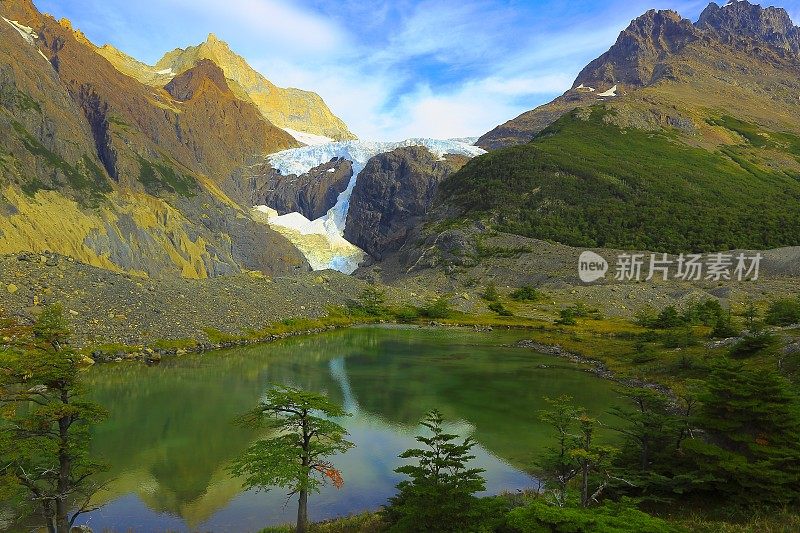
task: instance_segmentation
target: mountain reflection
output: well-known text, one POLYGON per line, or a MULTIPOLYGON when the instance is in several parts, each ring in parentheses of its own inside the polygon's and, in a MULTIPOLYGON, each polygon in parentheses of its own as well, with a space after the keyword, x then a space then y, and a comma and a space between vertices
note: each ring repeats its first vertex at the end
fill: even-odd
POLYGON ((292 511, 284 507, 285 495, 279 491, 258 494, 242 491, 240 481, 227 475, 227 463, 259 435, 231 423, 236 416, 255 405, 269 383, 278 382, 326 393, 354 415, 343 420, 358 447, 336 461, 345 475, 345 486, 340 492, 329 488, 311 502, 311 517, 318 519, 378 507, 393 493, 398 453, 413 444, 419 418, 432 407, 441 410, 459 433, 472 433, 480 444, 477 462, 487 469, 488 487, 491 492, 528 486, 533 480, 524 472, 547 437, 537 416, 544 396, 570 394, 596 414, 604 413, 615 401, 610 383, 573 369, 556 359, 521 349, 499 347, 525 336, 520 332, 497 332, 492 335, 411 328, 358 328, 266 345, 168 360, 156 368, 123 363, 100 366, 92 370, 89 377, 96 399, 110 410, 112 418, 96 429, 94 452, 111 464, 108 489, 98 497, 104 508, 85 519, 93 528, 123 526, 138 529, 223 529, 250 530, 291 520, 292 511))

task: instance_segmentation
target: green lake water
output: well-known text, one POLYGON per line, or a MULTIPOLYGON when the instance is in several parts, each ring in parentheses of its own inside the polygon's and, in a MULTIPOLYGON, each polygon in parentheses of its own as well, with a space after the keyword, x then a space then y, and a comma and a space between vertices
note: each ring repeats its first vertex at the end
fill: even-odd
POLYGON ((467 330, 385 327, 362 327, 291 339, 259 346, 170 359, 155 367, 125 363, 98 365, 87 375, 95 398, 111 412, 111 418, 95 430, 93 451, 111 465, 108 488, 97 498, 103 507, 81 519, 96 531, 190 531, 247 532, 293 520, 297 507, 280 488, 268 492, 242 491, 240 481, 227 476, 226 467, 259 434, 236 427, 231 420, 255 405, 270 383, 282 383, 326 393, 354 415, 342 420, 357 448, 333 460, 343 473, 345 484, 340 490, 329 486, 310 498, 310 516, 317 520, 378 508, 391 496, 400 477, 392 471, 401 464, 397 454, 414 445, 420 418, 433 407, 442 411, 456 433, 473 436, 478 442, 476 465, 486 469, 487 493, 536 487, 536 481, 528 472, 551 435, 537 417, 545 405, 543 398, 569 394, 592 414, 608 421, 607 409, 618 403, 612 384, 574 367, 562 359, 507 345, 526 337, 523 331, 472 332, 467 330))

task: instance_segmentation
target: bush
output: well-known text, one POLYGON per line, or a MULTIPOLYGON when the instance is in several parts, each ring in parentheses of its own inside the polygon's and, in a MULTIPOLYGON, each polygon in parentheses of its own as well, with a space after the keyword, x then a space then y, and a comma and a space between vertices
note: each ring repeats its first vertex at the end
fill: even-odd
POLYGON ((744 338, 731 348, 730 355, 735 358, 744 358, 751 357, 773 347, 777 344, 778 340, 774 335, 766 331, 760 331, 755 333, 747 334, 744 338))
POLYGON ((781 299, 771 303, 767 311, 765 318, 765 322, 770 325, 785 326, 800 323, 800 300, 796 299, 781 299))
POLYGON ((432 319, 440 319, 449 318, 453 312, 450 306, 450 302, 449 298, 444 296, 440 297, 431 304, 421 309, 420 312, 421 316, 432 319))
POLYGON ((361 314, 374 317, 383 315, 387 311, 384 306, 385 300, 385 295, 383 291, 374 286, 366 286, 357 300, 349 302, 348 306, 353 314, 361 314))
POLYGON ((665 348, 684 348, 698 345, 698 339, 695 337, 691 328, 687 327, 682 329, 665 333, 663 340, 663 344, 665 348))
POLYGON ((531 286, 527 285, 519 288, 512 292, 510 296, 512 300, 524 302, 525 301, 531 301, 529 302, 540 300, 543 296, 541 292, 531 286))
POLYGON ((697 303, 691 303, 684 312, 682 316, 684 322, 688 324, 696 325, 700 324, 708 326, 714 326, 720 317, 723 317, 726 313, 717 299, 708 299, 703 302, 697 303))
POLYGON ((576 318, 584 318, 588 317, 599 320, 600 316, 598 309, 588 307, 585 303, 579 302, 560 311, 560 319, 556 320, 556 324, 563 325, 574 325, 577 323, 576 318))
POLYGON ((673 532, 678 530, 666 522, 640 511, 625 503, 619 504, 608 504, 601 507, 587 508, 561 507, 551 506, 541 500, 535 500, 532 504, 509 511, 507 516, 504 530, 516 533, 551 533, 605 532, 610 531, 622 533, 662 533, 673 532))
POLYGON ((573 325, 577 324, 575 312, 572 308, 568 308, 560 310, 560 317, 555 323, 559 325, 573 325))
POLYGON ((513 316, 513 313, 504 307, 502 303, 498 301, 489 303, 488 308, 501 316, 513 316))
POLYGON ((499 300, 500 296, 495 283, 492 281, 487 284, 484 292, 481 296, 485 301, 495 302, 499 300))
POLYGON ((715 338, 727 338, 739 336, 740 331, 733 323, 730 314, 725 314, 717 318, 713 328, 710 333, 710 337, 715 338))
POLYGON ((657 329, 668 329, 686 325, 686 320, 678 312, 674 306, 668 306, 660 312, 650 327, 657 329))
POLYGON ((398 309, 393 312, 395 318, 398 322, 405 323, 410 323, 416 321, 421 315, 420 309, 412 306, 405 306, 399 309, 398 309))

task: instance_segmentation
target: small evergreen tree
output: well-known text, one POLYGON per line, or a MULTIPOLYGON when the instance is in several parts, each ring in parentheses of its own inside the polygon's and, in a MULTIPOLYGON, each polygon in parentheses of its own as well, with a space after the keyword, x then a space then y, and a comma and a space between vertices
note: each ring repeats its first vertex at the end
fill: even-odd
POLYGON ((496 302, 500 299, 500 295, 497 289, 495 281, 490 281, 487 285, 482 295, 481 295, 484 300, 491 302, 496 302))
POLYGON ((386 310, 384 306, 385 302, 385 292, 373 285, 369 285, 364 288, 357 301, 352 303, 351 307, 360 312, 370 316, 381 316, 386 310))
POLYGON ((485 489, 485 481, 482 476, 483 470, 466 466, 475 457, 470 452, 476 444, 469 436, 460 443, 455 442, 458 436, 444 432, 443 426, 444 420, 441 413, 435 410, 429 413, 421 424, 430 431, 431 436, 419 436, 415 439, 425 447, 410 449, 399 455, 403 459, 415 459, 415 463, 399 467, 396 472, 407 475, 409 479, 400 482, 397 486, 399 493, 391 499, 384 513, 391 531, 459 532, 478 529, 474 526, 480 519, 479 501, 474 494, 485 489))
POLYGON ((341 474, 328 459, 332 455, 345 452, 355 445, 345 439, 347 432, 343 427, 329 419, 348 415, 343 408, 327 399, 324 395, 300 390, 296 388, 277 385, 270 389, 258 407, 239 418, 239 424, 251 428, 266 428, 274 430, 275 436, 257 441, 234 460, 230 469, 235 476, 244 476, 244 487, 265 490, 277 486, 290 489, 290 495, 298 495, 297 533, 305 533, 308 529, 307 501, 310 492, 318 492, 321 486, 329 479, 337 488, 342 486, 343 480, 341 474))
POLYGON ((738 336, 740 334, 740 330, 733 324, 732 318, 730 312, 720 314, 713 325, 713 328, 710 334, 711 338, 729 338, 738 336))
POLYGON ((701 404, 694 423, 705 432, 707 439, 687 439, 682 447, 693 459, 701 486, 718 495, 728 495, 733 502, 744 504, 760 502, 771 504, 790 504, 800 502, 800 406, 789 382, 773 371, 751 370, 730 362, 720 362, 714 367, 707 380, 707 391, 700 396, 701 404))
POLYGON ((0 331, 0 338, 6 338, 6 347, 0 347, 0 405, 4 419, 0 427, 0 493, 21 494, 37 508, 49 533, 67 533, 81 514, 95 510, 89 500, 101 486, 93 478, 106 467, 91 458, 89 452, 91 426, 106 418, 106 412, 98 405, 85 399, 85 390, 79 377, 81 357, 68 347, 69 330, 60 305, 46 306, 30 331, 14 326, 10 336, 0 331))
POLYGON ((546 402, 550 405, 550 409, 540 412, 540 419, 552 427, 555 433, 555 444, 548 447, 538 463, 541 474, 548 486, 553 497, 553 503, 561 507, 566 506, 569 482, 577 476, 580 471, 570 452, 579 445, 579 437, 574 432, 574 423, 584 411, 573 405, 571 397, 567 396, 563 396, 554 399, 545 398, 546 402))

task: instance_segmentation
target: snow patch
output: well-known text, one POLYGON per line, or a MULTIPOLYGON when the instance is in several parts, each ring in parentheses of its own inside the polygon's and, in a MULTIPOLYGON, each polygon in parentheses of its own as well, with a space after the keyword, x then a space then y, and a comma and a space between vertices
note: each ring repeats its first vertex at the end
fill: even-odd
MULTIPOLYGON (((416 138, 396 142, 340 141, 287 150, 268 156, 269 164, 283 175, 301 175, 335 158, 342 158, 352 162, 353 174, 345 190, 339 194, 336 204, 323 216, 313 221, 309 220, 300 213, 292 213, 280 216, 271 215, 267 223, 277 231, 282 232, 304 253, 314 269, 330 268, 351 274, 364 257, 364 252, 343 238, 350 199, 359 173, 363 170, 368 160, 378 154, 388 152, 400 147, 423 146, 440 158, 450 154, 473 157, 486 153, 483 149, 459 141, 416 138)), ((255 211, 267 214, 268 206, 256 206, 255 211)))
POLYGON ((321 145, 333 142, 333 139, 325 136, 317 135, 288 128, 283 129, 298 141, 308 146, 314 146, 321 145))
POLYGON ((348 274, 353 273, 366 255, 361 249, 347 241, 340 235, 330 233, 320 219, 312 222, 300 213, 290 213, 279 216, 277 211, 267 206, 262 205, 253 207, 253 216, 256 220, 266 224, 289 240, 304 256, 313 270, 333 269, 348 274))
POLYGON ((597 94, 598 97, 615 97, 617 96, 616 92, 619 86, 615 85, 612 88, 602 93, 597 94))
POLYGON ((585 86, 582 82, 577 88, 576 86, 576 91, 581 92, 595 92, 596 88, 585 86))
POLYGON ((38 35, 31 27, 25 26, 16 21, 12 20, 2 17, 4 21, 13 27, 30 45, 34 45, 34 41, 38 39, 38 35))
POLYGON ((176 75, 172 68, 168 68, 166 69, 161 70, 154 72, 158 75, 166 75, 172 76, 176 75))

